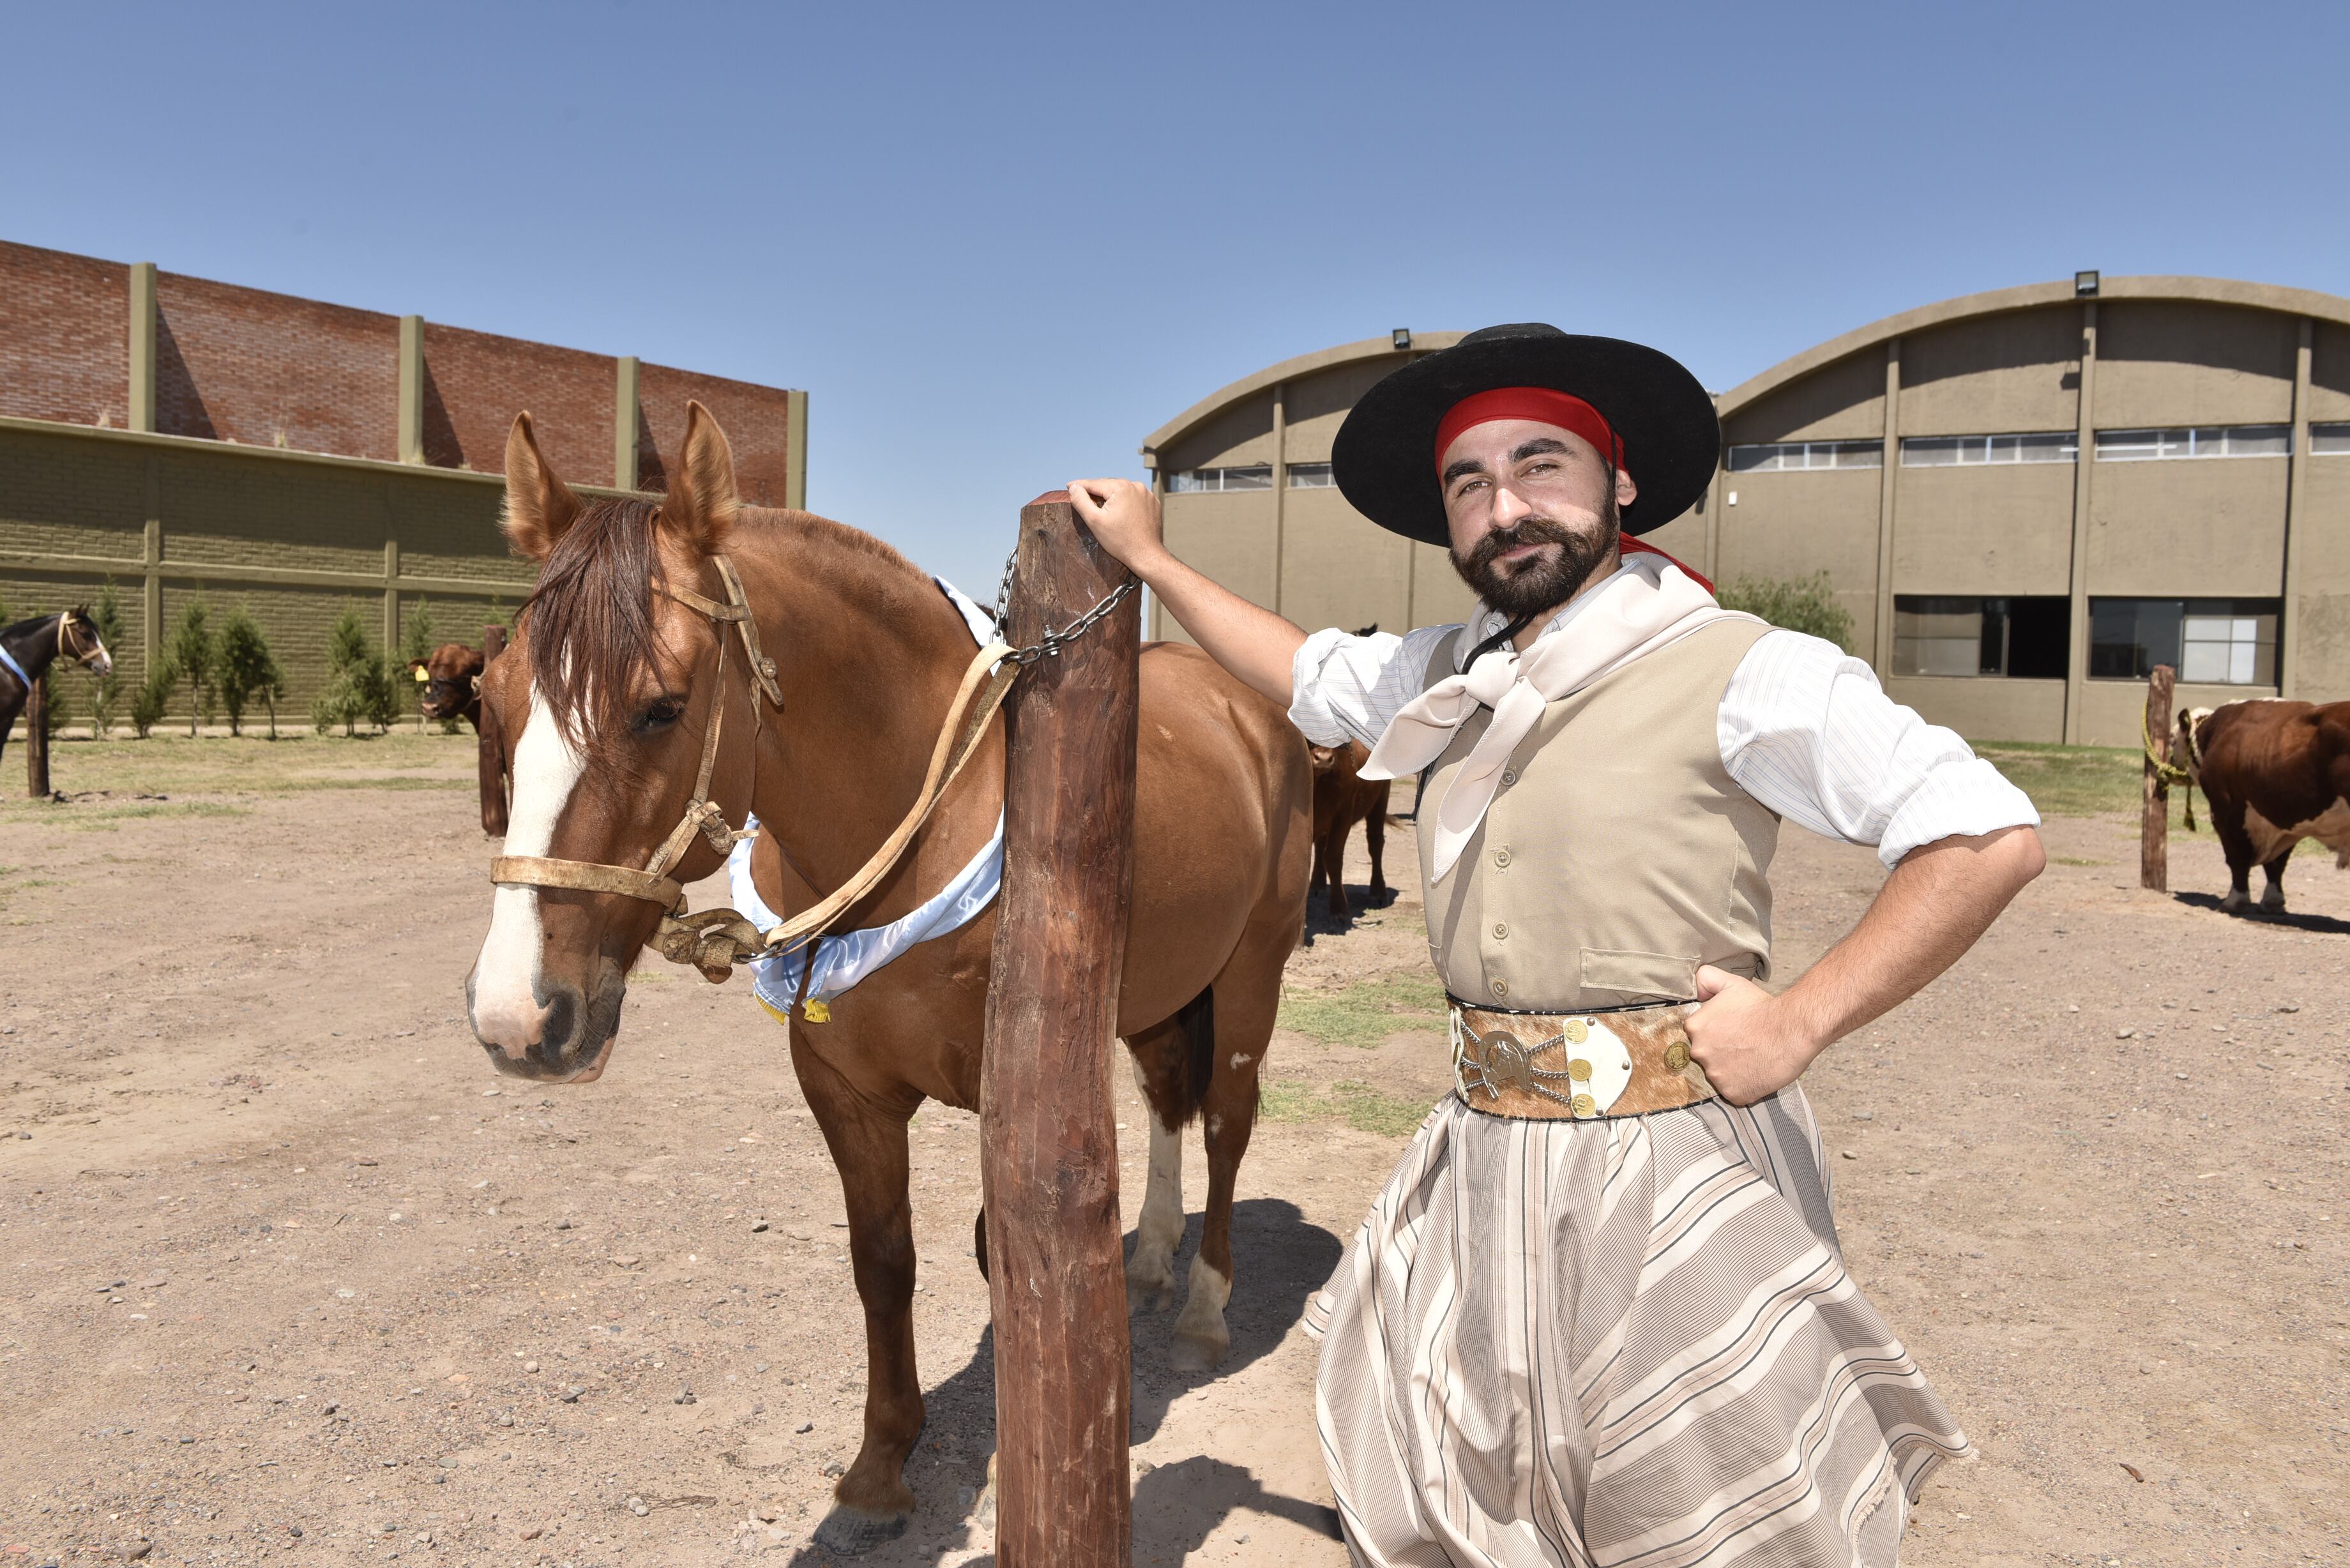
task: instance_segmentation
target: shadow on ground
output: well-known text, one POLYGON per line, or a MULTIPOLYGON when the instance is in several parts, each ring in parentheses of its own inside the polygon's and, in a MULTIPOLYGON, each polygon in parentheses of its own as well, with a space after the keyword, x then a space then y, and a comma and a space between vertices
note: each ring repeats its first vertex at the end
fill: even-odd
POLYGON ((2350 935, 2350 921, 2337 917, 2264 910, 2255 902, 2239 911, 2222 910, 2220 896, 2194 892, 2176 892, 2171 895, 2175 901, 2214 913, 2230 914, 2234 918, 2251 922, 2285 927, 2320 934, 2350 935))
MULTIPOLYGON (((1200 1239, 1201 1216, 1191 1215, 1176 1258, 1177 1293, 1165 1307, 1131 1314, 1133 1375, 1130 1440, 1139 1449, 1157 1436, 1175 1401, 1198 1390, 1212 1399, 1211 1385, 1276 1350, 1298 1321, 1308 1297, 1326 1282, 1344 1251, 1340 1238, 1309 1220, 1285 1199, 1253 1199, 1235 1203, 1232 1225, 1236 1278, 1226 1316, 1232 1345, 1223 1366, 1206 1373, 1179 1373, 1167 1363, 1182 1287, 1200 1239)), ((926 1390, 925 1432, 905 1470, 919 1502, 905 1535, 855 1560, 872 1568, 904 1568, 962 1551, 995 1441, 993 1334, 984 1330, 965 1365, 926 1390)), ((1298 1521, 1336 1538, 1336 1514, 1322 1504, 1266 1491, 1247 1469, 1205 1456, 1195 1456, 1149 1470, 1136 1483, 1136 1562, 1176 1562, 1197 1549, 1235 1510, 1245 1509, 1298 1521)), ((811 1543, 792 1555, 793 1568, 816 1568, 845 1560, 811 1543)), ((984 1555, 959 1560, 982 1568, 994 1561, 984 1555)), ((1130 1231, 1124 1241, 1129 1256, 1136 1238, 1130 1231)))
POLYGON ((1399 896, 1392 886, 1375 894, 1367 884, 1348 886, 1347 890, 1350 912, 1346 916, 1334 916, 1327 911, 1326 890, 1316 888, 1309 895, 1305 924, 1301 945, 1310 948, 1320 936, 1341 935, 1352 930, 1357 917, 1364 913, 1387 909, 1395 903, 1399 896))

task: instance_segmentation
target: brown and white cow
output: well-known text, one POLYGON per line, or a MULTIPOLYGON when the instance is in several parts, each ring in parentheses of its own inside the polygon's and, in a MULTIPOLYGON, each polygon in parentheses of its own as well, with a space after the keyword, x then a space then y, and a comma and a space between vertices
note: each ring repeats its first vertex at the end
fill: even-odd
POLYGON ((1344 885, 1345 848, 1356 822, 1364 823, 1372 871, 1371 888, 1375 906, 1384 902, 1388 890, 1383 876, 1383 847, 1391 780, 1367 781, 1359 777, 1359 769, 1368 762, 1368 751, 1357 742, 1340 747, 1308 745, 1314 771, 1313 811, 1315 856, 1312 888, 1327 885, 1326 909, 1333 918, 1347 919, 1350 913, 1344 885))
POLYGON ((2204 794, 2230 868, 2232 882, 2221 908, 2235 911, 2249 904, 2249 873, 2257 864, 2266 875, 2261 908, 2276 912, 2285 909, 2281 879, 2293 847, 2303 838, 2314 838, 2337 854, 2337 867, 2350 867, 2350 701, 2324 704, 2271 699, 2180 711, 2178 728, 2189 772, 2204 794))
POLYGON ((420 711, 426 719, 452 721, 462 717, 471 722, 478 732, 481 727, 480 685, 485 664, 483 650, 454 642, 439 646, 426 659, 409 661, 411 675, 424 689, 420 697, 420 711))

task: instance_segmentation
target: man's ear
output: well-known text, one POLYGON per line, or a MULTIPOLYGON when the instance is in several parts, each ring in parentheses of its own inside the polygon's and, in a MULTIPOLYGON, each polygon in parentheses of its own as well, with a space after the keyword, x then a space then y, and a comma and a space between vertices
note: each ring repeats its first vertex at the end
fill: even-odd
POLYGON ((721 552, 733 525, 740 505, 728 440, 713 417, 697 400, 687 404, 687 424, 679 468, 660 509, 660 524, 705 556, 721 552))
POLYGON ((1638 489, 1630 476, 1622 467, 1615 469, 1616 499, 1618 509, 1630 506, 1637 498, 1638 489))
POLYGON ((509 434, 505 457, 506 493, 502 527, 515 555, 543 563, 579 514, 582 507, 575 493, 556 476, 537 443, 530 414, 518 413, 509 434))

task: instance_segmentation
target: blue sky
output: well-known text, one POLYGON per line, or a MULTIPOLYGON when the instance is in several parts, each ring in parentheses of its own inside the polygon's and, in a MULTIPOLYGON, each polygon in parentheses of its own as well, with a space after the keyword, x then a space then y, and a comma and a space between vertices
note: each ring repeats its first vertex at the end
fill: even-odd
POLYGON ((810 504, 878 534, 986 597, 1021 502, 1079 472, 1139 473, 1139 438, 1202 395, 1274 359, 1405 326, 1426 331, 1531 318, 1655 342, 1724 388, 1826 337, 1926 301, 2095 268, 2237 276, 2350 295, 2350 171, 2338 99, 2350 7, 1943 6, 842 5, 691 8, 586 0, 558 6, 12 6, 0 171, 0 236, 812 391, 810 504))

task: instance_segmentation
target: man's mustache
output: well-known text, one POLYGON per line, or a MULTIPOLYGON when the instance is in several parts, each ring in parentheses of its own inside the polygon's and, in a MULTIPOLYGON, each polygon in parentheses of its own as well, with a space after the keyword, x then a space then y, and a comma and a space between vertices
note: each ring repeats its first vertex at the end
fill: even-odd
POLYGON ((1510 527, 1492 531, 1481 539, 1471 552, 1471 564, 1473 568, 1489 566, 1503 554, 1526 545, 1555 543, 1572 549, 1575 538, 1570 530, 1548 519, 1531 514, 1510 527))

